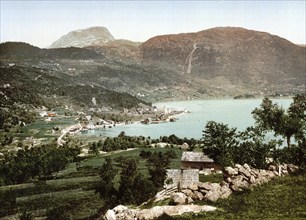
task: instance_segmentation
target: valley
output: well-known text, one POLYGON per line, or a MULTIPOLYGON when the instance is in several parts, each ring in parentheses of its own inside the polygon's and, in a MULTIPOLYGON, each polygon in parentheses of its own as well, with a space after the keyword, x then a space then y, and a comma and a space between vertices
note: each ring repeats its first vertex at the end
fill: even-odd
MULTIPOLYGON (((86 29, 73 31, 59 38, 47 48, 40 48, 24 42, 5 42, 0 44, 0 204, 0 218, 20 218, 30 213, 33 219, 99 219, 108 210, 119 204, 125 204, 141 207, 159 205, 150 200, 164 185, 167 169, 181 169, 181 155, 186 151, 204 152, 224 167, 236 164, 248 164, 261 169, 268 166, 267 158, 275 158, 276 163, 293 163, 305 169, 305 132, 306 48, 269 33, 234 27, 219 27, 197 32, 156 36, 144 42, 135 42, 123 39, 117 39, 104 27, 93 27, 86 29), (266 132, 272 133, 280 139, 266 138, 266 132)), ((234 216, 231 209, 245 198, 253 204, 253 198, 258 196, 258 190, 242 197, 247 191, 233 193, 233 198, 214 203, 219 209, 213 214, 185 215, 184 219, 197 219, 234 216)), ((293 179, 276 180, 269 185, 262 185, 265 194, 269 190, 275 191, 275 184, 283 184, 284 192, 275 194, 288 196, 288 185, 295 183, 302 184, 306 181, 304 172, 293 179)), ((201 173, 200 182, 224 182, 224 177, 219 174, 205 175, 201 173)), ((257 209, 236 211, 242 217, 259 217, 257 209)), ((195 201, 196 205, 211 204, 210 201, 195 201)), ((173 201, 165 199, 161 204, 172 205, 173 201)), ((297 202, 297 209, 306 207, 297 202)), ((295 196, 298 201, 302 199, 300 194, 295 196)), ((298 211, 298 217, 303 216, 303 211, 298 211)), ((284 211, 279 216, 288 216, 284 211)))

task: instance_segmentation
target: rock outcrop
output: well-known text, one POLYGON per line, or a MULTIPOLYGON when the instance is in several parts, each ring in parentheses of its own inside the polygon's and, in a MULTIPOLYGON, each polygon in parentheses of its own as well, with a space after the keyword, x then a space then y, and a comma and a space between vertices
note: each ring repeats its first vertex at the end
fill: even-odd
POLYGON ((121 205, 120 205, 111 210, 108 210, 104 217, 105 220, 149 220, 157 218, 162 215, 166 214, 170 216, 181 215, 185 213, 191 212, 194 213, 212 211, 216 210, 216 208, 211 206, 206 205, 202 206, 196 205, 192 205, 162 206, 156 206, 152 208, 148 209, 130 209, 121 205))
POLYGON ((54 48, 75 47, 83 47, 97 45, 103 45, 110 41, 116 40, 114 38, 108 30, 107 28, 103 27, 92 27, 86 29, 78 30, 69 32, 68 34, 63 36, 52 44, 49 48, 54 48))

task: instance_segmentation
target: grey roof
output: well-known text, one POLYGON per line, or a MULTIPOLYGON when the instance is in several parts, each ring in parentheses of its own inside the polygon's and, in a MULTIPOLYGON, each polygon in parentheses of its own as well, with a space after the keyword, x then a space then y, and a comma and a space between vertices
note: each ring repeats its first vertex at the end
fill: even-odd
POLYGON ((206 156, 204 153, 200 152, 183 152, 181 159, 181 161, 198 162, 214 162, 214 160, 206 156))

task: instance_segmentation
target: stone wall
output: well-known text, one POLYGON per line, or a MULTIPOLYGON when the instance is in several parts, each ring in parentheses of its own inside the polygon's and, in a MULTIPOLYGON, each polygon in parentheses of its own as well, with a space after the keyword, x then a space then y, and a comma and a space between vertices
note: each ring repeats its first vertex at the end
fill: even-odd
POLYGON ((237 164, 233 167, 226 167, 224 170, 224 180, 220 183, 200 182, 191 184, 186 187, 181 187, 181 192, 176 192, 171 196, 169 196, 173 198, 175 204, 182 204, 191 203, 197 200, 207 200, 213 202, 221 198, 222 199, 226 198, 232 194, 233 192, 242 191, 248 188, 250 188, 266 183, 274 178, 279 177, 293 173, 298 172, 298 167, 291 164, 282 164, 277 166, 273 165, 270 165, 267 170, 251 168, 248 164, 241 165, 237 164))
POLYGON ((182 187, 186 187, 195 183, 198 183, 199 181, 199 170, 197 169, 190 169, 186 170, 176 169, 171 169, 167 170, 167 177, 165 185, 165 189, 179 186, 182 187))

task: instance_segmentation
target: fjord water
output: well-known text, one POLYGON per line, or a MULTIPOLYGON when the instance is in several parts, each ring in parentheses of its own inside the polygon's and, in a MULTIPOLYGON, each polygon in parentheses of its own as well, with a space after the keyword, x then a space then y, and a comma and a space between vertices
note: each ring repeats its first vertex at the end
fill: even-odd
MULTIPOLYGON (((185 137, 199 139, 202 137, 202 130, 204 129, 207 122, 212 120, 217 122, 221 122, 229 125, 229 127, 235 127, 239 130, 243 130, 249 126, 254 125, 254 120, 251 113, 255 108, 260 106, 262 99, 228 100, 220 100, 202 100, 180 101, 156 103, 157 104, 153 104, 159 108, 166 108, 174 110, 186 110, 190 112, 181 115, 177 117, 179 120, 172 122, 157 124, 150 124, 148 125, 137 123, 138 124, 122 125, 111 128, 100 129, 89 131, 86 135, 108 136, 111 137, 117 136, 122 131, 131 136, 135 135, 137 136, 141 135, 146 137, 157 138, 161 136, 167 136, 174 134, 181 138, 185 137)), ((285 109, 287 109, 292 101, 292 99, 274 99, 272 101, 285 109)))

